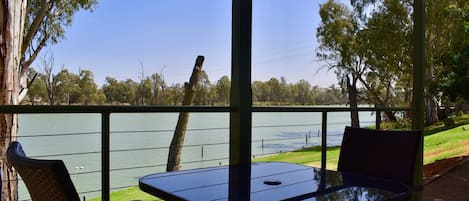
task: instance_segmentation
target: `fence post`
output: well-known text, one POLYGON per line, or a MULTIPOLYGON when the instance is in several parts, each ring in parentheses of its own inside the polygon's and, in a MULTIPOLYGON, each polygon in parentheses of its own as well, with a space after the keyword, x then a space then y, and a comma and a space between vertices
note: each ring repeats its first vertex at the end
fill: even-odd
POLYGON ((104 201, 110 201, 110 112, 106 111, 101 113, 102 119, 102 132, 101 145, 102 143, 101 152, 101 162, 102 166, 101 173, 101 181, 102 189, 101 193, 102 199, 104 201))
POLYGON ((381 112, 380 110, 376 110, 376 115, 375 126, 376 130, 380 130, 381 128, 380 129, 381 119, 381 112))
POLYGON ((321 179, 320 184, 321 190, 324 190, 325 184, 325 174, 327 158, 327 111, 323 111, 322 114, 322 126, 321 153, 321 179))

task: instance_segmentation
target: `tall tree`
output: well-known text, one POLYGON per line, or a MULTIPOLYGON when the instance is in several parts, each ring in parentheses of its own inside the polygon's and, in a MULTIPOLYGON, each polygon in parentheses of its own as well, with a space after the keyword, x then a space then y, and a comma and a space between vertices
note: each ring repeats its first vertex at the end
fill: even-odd
POLYGON ((97 85, 94 80, 93 72, 89 70, 81 70, 80 73, 79 77, 78 86, 80 90, 80 103, 85 105, 92 104, 98 104, 103 102, 104 100, 103 96, 100 92, 97 87, 97 85))
MULTIPOLYGON (((90 9, 96 4, 96 0, 0 0, 0 47, 1 51, 0 58, 0 79, 1 91, 0 104, 5 105, 15 105, 21 102, 20 97, 26 97, 23 95, 19 95, 20 91, 26 93, 27 86, 28 69, 39 53, 47 44, 56 43, 64 36, 64 31, 63 27, 71 25, 73 14, 82 8, 86 9, 90 9)), ((3 114, 0 118, 0 135, 1 139, 0 148, 0 161, 6 161, 5 152, 11 140, 16 139, 18 124, 17 115, 3 114)), ((6 163, 2 162, 1 167, 3 174, 3 179, 10 182, 2 184, 2 200, 17 200, 17 185, 15 173, 6 163)))
MULTIPOLYGON (((1 0, 0 3, 0 83, 0 105, 17 105, 20 100, 18 99, 20 87, 19 78, 20 73, 19 69, 22 56, 20 49, 23 43, 23 38, 27 0, 1 0)), ((11 181, 2 184, 2 200, 17 200, 17 179, 16 174, 13 169, 8 166, 6 162, 6 151, 10 142, 16 139, 18 128, 18 118, 17 114, 0 114, 0 156, 2 175, 2 181, 11 181)))
MULTIPOLYGON (((351 108, 357 108, 358 104, 358 81, 364 77, 368 67, 364 63, 364 57, 359 46, 358 38, 359 30, 359 24, 358 20, 350 10, 343 4, 333 1, 335 0, 330 0, 320 7, 320 15, 322 22, 317 32, 317 37, 320 44, 319 51, 317 56, 321 59, 329 62, 329 69, 332 69, 335 73, 342 87, 345 88, 348 93, 348 102, 351 108)), ((359 127, 359 119, 358 112, 356 111, 351 112, 352 127, 359 127)))
POLYGON ((50 56, 45 56, 41 59, 42 71, 43 71, 41 76, 40 77, 40 78, 45 85, 47 98, 49 105, 54 105, 56 101, 57 89, 57 81, 56 76, 53 72, 54 63, 54 59, 53 55, 48 55, 50 56))
POLYGON ((162 104, 164 101, 165 95, 166 83, 165 83, 163 74, 162 71, 159 75, 159 73, 155 73, 151 75, 152 89, 152 104, 162 104))
POLYGON ((305 105, 312 102, 311 97, 311 92, 312 94, 311 88, 311 84, 305 80, 301 79, 303 80, 299 80, 294 86, 296 94, 295 95, 295 103, 298 103, 302 105, 305 105))
POLYGON ((80 88, 78 83, 80 79, 79 75, 69 72, 67 69, 63 68, 62 69, 55 77, 56 83, 57 84, 56 89, 56 96, 57 104, 75 104, 80 102, 80 88))
POLYGON ((198 88, 196 92, 196 95, 194 100, 194 104, 197 105, 207 105, 211 104, 212 101, 210 100, 212 99, 211 94, 210 92, 212 87, 213 87, 206 72, 203 69, 200 73, 200 82, 198 88))
MULTIPOLYGON (((382 33, 377 36, 387 39, 368 44, 376 44, 369 47, 370 58, 374 60, 375 64, 381 65, 388 62, 387 67, 392 70, 396 69, 405 69, 406 74, 396 74, 399 78, 397 82, 389 84, 398 86, 402 89, 406 88, 401 80, 410 84, 409 72, 412 66, 410 59, 412 44, 412 19, 413 1, 366 0, 351 0, 355 10, 364 22, 369 25, 373 23, 378 29, 367 31, 369 32, 382 33), (387 32, 379 31, 381 30, 387 30, 387 32)), ((468 2, 465 0, 435 0, 426 2, 425 31, 426 35, 425 42, 426 55, 427 55, 425 80, 426 118, 426 124, 431 124, 438 121, 437 108, 437 104, 440 94, 438 89, 441 73, 445 67, 437 62, 438 56, 447 52, 455 47, 461 47, 461 42, 468 39, 459 33, 461 33, 459 26, 455 26, 455 22, 460 22, 464 18, 455 18, 450 11, 463 10, 467 7, 468 2)), ((379 67, 380 72, 384 72, 385 68, 379 67)), ((405 91, 406 100, 410 93, 405 91)), ((386 76, 377 75, 377 78, 386 76)), ((368 26, 370 29, 375 27, 368 26)))
POLYGON ((28 88, 29 88, 27 95, 31 104, 33 105, 37 103, 35 102, 41 103, 47 99, 47 92, 44 81, 41 78, 43 75, 36 71, 32 68, 30 68, 29 71, 28 76, 28 80, 32 80, 32 83, 30 84, 28 88))
POLYGON ((228 76, 224 75, 226 76, 222 76, 216 83, 215 88, 216 86, 217 102, 218 102, 224 105, 225 105, 229 104, 230 96, 230 92, 231 82, 228 76))

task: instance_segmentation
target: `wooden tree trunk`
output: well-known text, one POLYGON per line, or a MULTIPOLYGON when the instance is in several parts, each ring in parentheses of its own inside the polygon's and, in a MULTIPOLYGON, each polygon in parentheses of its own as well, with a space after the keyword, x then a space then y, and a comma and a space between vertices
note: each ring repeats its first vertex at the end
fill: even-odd
MULTIPOLYGON (((169 151, 166 171, 175 171, 180 169, 180 166, 182 149, 185 137, 186 130, 189 118, 189 112, 180 112, 176 128, 170 146, 169 151)), ((192 105, 195 96, 196 90, 199 80, 202 69, 202 65, 204 60, 204 56, 198 56, 195 63, 191 77, 189 83, 185 82, 184 89, 185 92, 182 105, 192 105)))
MULTIPOLYGON (((350 79, 347 75, 346 83, 347 85, 348 96, 350 107, 355 109, 358 108, 358 91, 356 85, 356 79, 352 78, 353 79, 352 83, 350 83, 350 79)), ((360 127, 359 122, 359 116, 358 111, 352 111, 351 114, 351 126, 356 128, 360 127)))
MULTIPOLYGON (((26 12, 27 0, 0 0, 0 86, 0 105, 17 105, 19 101, 18 99, 19 91, 19 72, 21 57, 21 51, 25 16, 26 12)), ((2 170, 2 201, 14 201, 18 199, 17 194, 17 179, 15 171, 8 165, 6 157, 6 151, 10 142, 16 139, 18 128, 18 119, 17 114, 0 114, 0 167, 2 170)))

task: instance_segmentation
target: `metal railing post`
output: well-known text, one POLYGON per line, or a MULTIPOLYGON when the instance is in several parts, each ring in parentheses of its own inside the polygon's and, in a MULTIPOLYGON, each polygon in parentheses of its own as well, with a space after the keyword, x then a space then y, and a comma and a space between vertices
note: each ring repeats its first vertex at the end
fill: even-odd
POLYGON ((327 111, 323 111, 322 114, 322 127, 321 146, 321 176, 320 187, 322 191, 325 186, 325 174, 327 158, 327 111))
POLYGON ((102 144, 101 151, 101 166, 102 170, 101 175, 101 182, 102 188, 101 192, 102 200, 105 201, 110 201, 110 112, 101 112, 102 120, 102 127, 101 146, 102 144))
POLYGON ((381 112, 380 110, 376 110, 376 114, 375 127, 376 130, 380 130, 381 128, 380 129, 381 121, 382 121, 381 118, 381 112))

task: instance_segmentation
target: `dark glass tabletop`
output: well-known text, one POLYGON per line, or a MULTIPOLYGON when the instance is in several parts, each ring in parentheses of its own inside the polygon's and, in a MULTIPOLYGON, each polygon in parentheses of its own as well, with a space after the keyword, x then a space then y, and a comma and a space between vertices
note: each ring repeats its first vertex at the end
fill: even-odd
MULTIPOLYGON (((295 164, 275 162, 270 162, 266 163, 253 163, 251 169, 251 200, 362 200, 372 201, 385 200, 398 200, 406 196, 410 193, 410 188, 402 184, 389 181, 333 171, 322 171, 317 168, 295 164)), ((139 179, 139 186, 141 190, 158 197, 171 200, 228 200, 228 184, 229 166, 214 167, 182 171, 161 173, 147 175, 139 179)))

